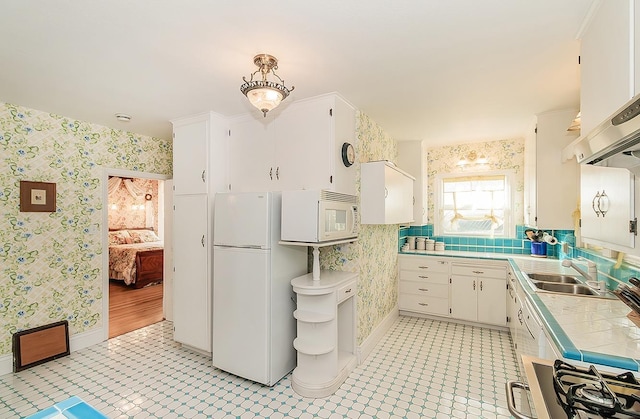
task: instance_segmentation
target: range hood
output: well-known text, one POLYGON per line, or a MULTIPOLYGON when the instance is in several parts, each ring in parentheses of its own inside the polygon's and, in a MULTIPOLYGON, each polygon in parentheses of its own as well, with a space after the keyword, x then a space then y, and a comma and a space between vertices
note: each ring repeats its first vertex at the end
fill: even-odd
POLYGON ((606 167, 615 167, 626 168, 635 174, 640 175, 640 95, 637 95, 607 119, 586 135, 579 138, 569 145, 563 151, 563 157, 575 155, 578 163, 583 164, 588 164, 606 167))

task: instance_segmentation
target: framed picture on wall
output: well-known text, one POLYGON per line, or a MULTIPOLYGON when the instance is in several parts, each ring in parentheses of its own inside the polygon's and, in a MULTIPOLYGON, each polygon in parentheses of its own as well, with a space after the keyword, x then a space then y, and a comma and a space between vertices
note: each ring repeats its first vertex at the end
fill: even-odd
POLYGON ((20 181, 20 212, 56 212, 56 184, 43 182, 20 181))

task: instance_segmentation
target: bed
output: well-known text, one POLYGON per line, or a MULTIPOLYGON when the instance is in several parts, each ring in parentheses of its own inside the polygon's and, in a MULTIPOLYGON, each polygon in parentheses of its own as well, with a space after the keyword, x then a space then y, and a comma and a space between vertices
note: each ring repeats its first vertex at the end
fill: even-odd
POLYGON ((157 283, 163 280, 164 245, 152 229, 140 228, 136 229, 109 230, 109 279, 122 280, 126 284, 135 288, 141 288, 152 283, 157 283))

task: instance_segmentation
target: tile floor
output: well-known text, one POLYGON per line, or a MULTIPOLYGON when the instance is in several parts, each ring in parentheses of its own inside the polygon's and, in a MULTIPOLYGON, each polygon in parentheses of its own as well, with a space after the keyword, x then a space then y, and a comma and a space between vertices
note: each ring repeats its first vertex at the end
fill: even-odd
POLYGON ((517 366, 509 334, 505 332, 419 318, 401 317, 361 366, 357 367, 334 395, 324 399, 301 398, 291 389, 289 375, 270 388, 234 376, 211 367, 209 358, 183 349, 172 340, 172 324, 165 321, 74 353, 70 356, 17 373, 0 376, 0 418, 15 418, 27 416, 72 396, 77 395, 111 418, 252 418, 256 417, 335 418, 509 418, 503 384, 508 380, 517 378, 517 366))

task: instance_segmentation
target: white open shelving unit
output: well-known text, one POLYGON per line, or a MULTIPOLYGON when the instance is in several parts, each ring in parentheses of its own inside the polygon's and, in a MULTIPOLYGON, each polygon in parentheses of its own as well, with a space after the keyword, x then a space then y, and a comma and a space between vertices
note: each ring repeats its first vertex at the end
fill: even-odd
POLYGON ((356 303, 358 273, 328 270, 320 270, 319 257, 319 247, 355 242, 357 238, 351 238, 317 243, 279 241, 284 245, 313 247, 313 272, 294 278, 291 282, 294 291, 297 295, 297 308, 294 312, 294 317, 297 321, 297 336, 293 343, 297 353, 297 365, 292 374, 292 388, 299 394, 306 397, 321 398, 326 397, 334 393, 346 379, 349 373, 357 366, 356 345, 357 328, 356 303))
POLYGON ((294 347, 297 351, 297 366, 292 373, 292 388, 299 394, 306 397, 322 398, 333 394, 345 380, 350 372, 357 366, 356 347, 356 298, 358 273, 323 270, 317 280, 313 278, 313 274, 308 274, 293 279, 291 283, 297 295, 297 309, 294 313, 297 323, 297 337, 294 341, 294 347))

